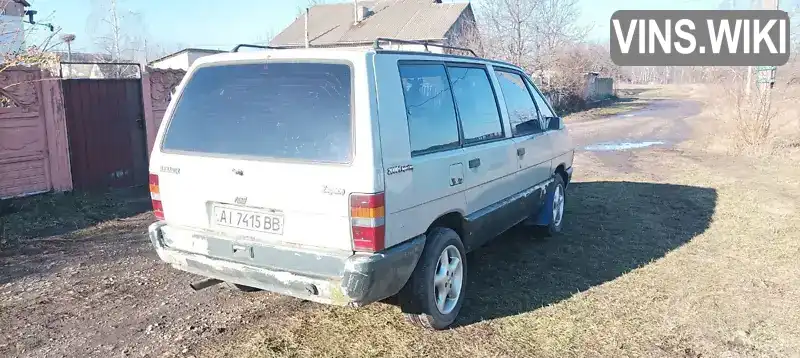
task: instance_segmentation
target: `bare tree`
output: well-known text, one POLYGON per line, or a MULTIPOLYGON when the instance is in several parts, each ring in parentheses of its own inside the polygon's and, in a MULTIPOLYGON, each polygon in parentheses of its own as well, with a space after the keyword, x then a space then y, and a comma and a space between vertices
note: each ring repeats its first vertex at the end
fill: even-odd
POLYGON ((577 20, 580 15, 579 0, 487 0, 480 9, 481 14, 484 19, 483 30, 487 39, 491 39, 493 46, 492 52, 496 53, 498 57, 521 66, 530 72, 541 74, 555 66, 560 50, 566 46, 583 40, 588 32, 588 28, 578 25, 577 20))
POLYGON ((271 28, 267 30, 261 35, 256 36, 255 41, 256 44, 261 44, 266 46, 269 45, 276 35, 274 29, 271 28))
MULTIPOLYGON (((122 9, 120 5, 125 0, 93 0, 94 9, 93 16, 98 22, 95 27, 96 43, 103 51, 95 58, 99 62, 134 62, 138 53, 142 52, 143 40, 130 35, 132 28, 139 27, 140 31, 143 26, 132 26, 136 24, 141 24, 141 14, 131 11, 122 9)), ((129 65, 101 65, 102 72, 107 76, 119 78, 134 77, 138 75, 138 67, 129 65)))
POLYGON ((499 58, 524 67, 530 67, 528 59, 533 53, 536 27, 535 22, 537 18, 535 11, 540 0, 490 0, 485 3, 481 9, 484 20, 483 34, 492 44, 492 52, 499 58))
POLYGON ((597 67, 591 58, 597 54, 595 47, 587 45, 585 39, 590 28, 579 24, 580 10, 579 0, 486 0, 477 9, 477 32, 467 33, 462 41, 470 45, 489 57, 511 62, 523 68, 542 85, 544 91, 551 98, 570 98, 579 100, 585 92, 585 73, 597 67))
MULTIPOLYGON (((487 58, 501 58, 496 54, 491 52, 493 42, 488 38, 489 32, 485 30, 485 25, 471 19, 462 19, 454 25, 454 29, 451 35, 453 37, 446 40, 445 45, 467 48, 473 50, 477 56, 487 58)), ((446 51, 449 52, 457 52, 455 51, 446 51)))

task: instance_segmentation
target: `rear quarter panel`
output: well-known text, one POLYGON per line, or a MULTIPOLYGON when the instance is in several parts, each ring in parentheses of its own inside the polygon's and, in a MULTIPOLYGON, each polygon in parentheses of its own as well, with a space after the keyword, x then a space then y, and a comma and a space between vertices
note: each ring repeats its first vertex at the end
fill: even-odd
POLYGON ((554 156, 552 163, 552 167, 554 171, 561 165, 566 169, 571 167, 573 163, 574 151, 574 145, 570 136, 567 128, 564 127, 560 130, 553 131, 549 134, 554 156))
POLYGON ((404 95, 398 67, 398 60, 430 60, 430 57, 407 55, 379 54, 374 56, 374 63, 382 154, 386 201, 386 247, 393 246, 424 233, 436 218, 451 212, 457 212, 464 216, 465 206, 464 185, 454 186, 449 185, 452 164, 459 163, 463 160, 463 149, 458 149, 449 151, 418 156, 412 158, 404 95), (386 170, 410 165, 414 169, 398 173, 388 174, 386 170))

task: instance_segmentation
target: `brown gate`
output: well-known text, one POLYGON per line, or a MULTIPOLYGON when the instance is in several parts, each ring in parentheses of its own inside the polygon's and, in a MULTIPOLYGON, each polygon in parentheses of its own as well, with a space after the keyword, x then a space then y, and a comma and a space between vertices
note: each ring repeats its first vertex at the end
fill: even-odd
POLYGON ((64 79, 62 83, 68 133, 72 174, 74 187, 80 190, 98 190, 146 185, 148 180, 146 132, 143 117, 141 79, 64 79))

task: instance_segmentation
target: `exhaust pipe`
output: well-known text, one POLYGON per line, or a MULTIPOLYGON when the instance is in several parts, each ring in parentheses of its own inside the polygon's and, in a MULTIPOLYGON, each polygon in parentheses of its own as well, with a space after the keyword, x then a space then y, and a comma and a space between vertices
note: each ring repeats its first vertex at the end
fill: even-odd
POLYGON ((198 291, 215 285, 224 282, 221 280, 210 278, 202 280, 192 283, 190 283, 190 286, 193 290, 198 291))

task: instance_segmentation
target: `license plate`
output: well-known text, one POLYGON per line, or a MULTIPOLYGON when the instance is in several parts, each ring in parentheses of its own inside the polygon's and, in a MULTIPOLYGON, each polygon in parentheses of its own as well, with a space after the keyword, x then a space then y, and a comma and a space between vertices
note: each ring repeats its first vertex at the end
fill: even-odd
POLYGON ((213 206, 213 213, 214 221, 217 225, 267 233, 281 235, 283 234, 284 220, 284 216, 280 214, 263 212, 259 211, 218 206, 213 206))

